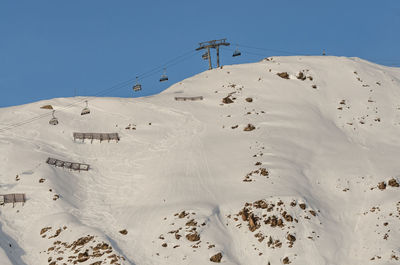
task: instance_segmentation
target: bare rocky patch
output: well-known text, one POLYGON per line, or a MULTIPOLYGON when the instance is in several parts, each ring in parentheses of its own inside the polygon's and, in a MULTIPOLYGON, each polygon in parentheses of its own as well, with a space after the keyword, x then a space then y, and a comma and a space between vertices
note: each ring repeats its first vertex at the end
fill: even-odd
POLYGON ((263 253, 272 253, 278 249, 286 248, 295 251, 297 242, 302 241, 313 241, 318 240, 319 236, 312 227, 319 227, 321 224, 318 217, 319 211, 312 208, 304 202, 288 198, 284 200, 280 199, 263 199, 255 201, 252 203, 245 203, 243 208, 236 214, 228 215, 228 219, 232 220, 234 226, 245 235, 248 234, 255 238, 253 245, 257 255, 263 255, 263 253))
MULTIPOLYGON (((79 238, 71 242, 60 240, 53 241, 51 246, 46 250, 40 253, 45 253, 48 257, 47 259, 49 264, 77 264, 85 262, 91 262, 89 264, 108 264, 121 265, 125 258, 117 254, 112 247, 112 246, 105 242, 100 240, 96 236, 88 235, 79 238)), ((54 236, 49 237, 49 239, 57 237, 62 233, 60 232, 68 229, 65 225, 62 229, 60 228, 56 230, 54 236)), ((45 227, 40 232, 42 236, 52 229, 51 227, 45 227)))
MULTIPOLYGON (((204 228, 205 230, 207 226, 208 218, 204 216, 199 216, 193 211, 184 210, 174 214, 170 217, 165 217, 163 221, 167 221, 171 222, 170 224, 171 230, 164 233, 158 236, 158 240, 154 241, 154 243, 159 244, 164 248, 170 250, 183 248, 190 249, 195 252, 199 249, 207 250, 208 254, 211 255, 210 251, 217 247, 211 242, 207 241, 203 234, 204 228)), ((174 255, 179 255, 183 252, 178 250, 174 255)), ((204 256, 205 261, 208 259, 204 256)))
POLYGON ((263 176, 268 178, 269 176, 269 172, 266 168, 262 167, 258 169, 250 172, 244 177, 243 182, 250 182, 255 181, 255 178, 253 177, 259 176, 263 176))

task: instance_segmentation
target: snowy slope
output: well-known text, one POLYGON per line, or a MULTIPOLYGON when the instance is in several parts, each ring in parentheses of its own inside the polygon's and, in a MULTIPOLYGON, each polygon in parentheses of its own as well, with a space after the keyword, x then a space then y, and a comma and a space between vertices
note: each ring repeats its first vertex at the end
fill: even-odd
POLYGON ((274 57, 252 64, 229 66, 204 72, 173 85, 161 94, 144 98, 93 98, 88 102, 92 114, 80 116, 81 106, 62 109, 80 98, 63 98, 0 109, 0 125, 5 126, 49 112, 39 107, 51 103, 60 122, 57 126, 50 126, 46 118, 0 134, 0 194, 27 193, 26 205, 6 205, 0 208, 0 264, 174 264, 213 264, 209 258, 218 253, 222 253, 222 264, 357 264, 398 264, 400 260, 400 188, 396 186, 400 179, 399 159, 400 155, 400 69, 380 66, 357 58, 325 57, 274 57), (72 132, 119 132, 121 142, 73 141, 72 132), (48 157, 90 164, 89 172, 75 172, 45 164, 48 157), (175 101, 173 97, 187 97, 204 96, 202 101, 175 101), (254 126, 253 130, 243 130, 250 124, 254 126))

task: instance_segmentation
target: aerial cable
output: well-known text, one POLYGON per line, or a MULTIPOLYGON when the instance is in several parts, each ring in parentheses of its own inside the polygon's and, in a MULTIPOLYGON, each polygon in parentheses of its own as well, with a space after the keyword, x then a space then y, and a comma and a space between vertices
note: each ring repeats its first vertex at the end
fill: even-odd
POLYGON ((264 47, 257 47, 246 45, 241 44, 237 43, 234 43, 234 45, 245 48, 260 50, 270 51, 275 52, 284 53, 292 55, 305 55, 305 53, 300 53, 292 51, 281 50, 268 48, 264 47))
MULTIPOLYGON (((264 57, 268 55, 259 53, 251 52, 250 52, 245 49, 242 49, 240 50, 244 52, 242 53, 248 54, 260 56, 263 56, 264 57)), ((237 50, 227 47, 221 47, 224 49, 231 51, 235 51, 237 50)))
MULTIPOLYGON (((82 99, 57 109, 57 111, 65 110, 82 103, 86 101, 90 101, 94 100, 93 97, 98 97, 103 96, 111 92, 118 90, 131 84, 136 78, 136 77, 119 83, 103 90, 102 90, 95 94, 89 97, 85 97, 82 99)), ((166 67, 171 67, 193 56, 199 52, 191 50, 168 61, 162 65, 145 72, 139 75, 137 78, 141 80, 156 74, 166 67)), ((23 121, 8 125, 0 129, 0 133, 33 122, 52 115, 52 113, 46 113, 28 119, 23 121)))
POLYGON ((143 76, 149 76, 150 73, 157 73, 163 70, 163 68, 165 68, 172 64, 176 61, 186 57, 193 54, 197 53, 198 52, 194 50, 190 50, 170 60, 165 63, 154 68, 150 70, 140 74, 137 77, 140 79, 138 80, 143 79, 143 76))

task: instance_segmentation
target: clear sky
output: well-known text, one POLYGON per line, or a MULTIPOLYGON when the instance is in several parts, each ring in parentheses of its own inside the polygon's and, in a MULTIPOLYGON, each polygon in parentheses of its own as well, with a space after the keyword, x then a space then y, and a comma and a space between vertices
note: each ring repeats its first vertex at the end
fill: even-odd
POLYGON ((0 0, 0 107, 15 105, 56 97, 89 96, 101 95, 117 97, 143 96, 158 93, 172 84, 207 69, 207 62, 202 60, 200 54, 194 52, 200 42, 214 39, 225 38, 233 45, 221 51, 222 64, 253 62, 268 56, 289 55, 295 54, 320 55, 325 48, 327 55, 360 57, 377 63, 400 66, 400 0, 305 0, 249 1, 223 0, 205 1, 178 0, 163 1, 107 0, 0 0), (145 72, 140 81, 144 88, 140 93, 132 93, 132 82, 126 82, 145 72), (158 83, 163 64, 170 62, 167 66, 168 82, 158 83), (243 56, 232 58, 232 50, 236 48, 237 43, 243 56), (118 84, 122 84, 114 89, 109 89, 118 84), (107 90, 107 94, 101 92, 107 90))

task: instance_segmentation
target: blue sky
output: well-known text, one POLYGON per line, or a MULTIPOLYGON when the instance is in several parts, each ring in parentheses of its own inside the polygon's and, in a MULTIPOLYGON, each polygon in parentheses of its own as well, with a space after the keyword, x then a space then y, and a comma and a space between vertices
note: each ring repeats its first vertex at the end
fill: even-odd
POLYGON ((0 107, 16 105, 54 97, 93 96, 122 82, 118 89, 110 89, 106 96, 121 97, 143 96, 160 92, 172 84, 207 69, 207 62, 202 60, 200 54, 193 52, 199 42, 226 37, 232 46, 221 51, 221 64, 231 64, 253 62, 268 56, 299 54, 320 55, 323 49, 330 55, 359 57, 383 64, 400 66, 399 34, 400 18, 400 0, 338 0, 334 1, 318 0, 241 1, 231 0, 180 1, 76 0, 63 1, 57 0, 0 0, 0 107), (134 94, 131 87, 134 82, 125 82, 146 71, 150 73, 141 80, 143 91, 134 94), (162 69, 162 65, 172 60, 167 70, 170 80, 164 84, 158 82, 162 69), (233 44, 238 44, 242 52, 242 57, 232 58, 233 44), (188 54, 175 60, 181 54, 188 54))

